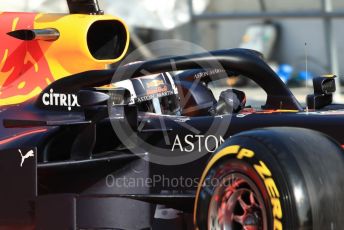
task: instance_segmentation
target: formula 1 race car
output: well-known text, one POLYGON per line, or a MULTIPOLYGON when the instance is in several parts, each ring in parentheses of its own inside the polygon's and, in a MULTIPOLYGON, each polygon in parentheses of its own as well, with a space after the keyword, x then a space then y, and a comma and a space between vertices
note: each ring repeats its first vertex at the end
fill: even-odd
POLYGON ((127 51, 129 35, 126 26, 120 19, 100 14, 96 4, 89 4, 84 11, 77 10, 82 1, 70 0, 71 15, 60 15, 1 13, 2 28, 0 50, 4 54, 0 67, 1 97, 0 176, 0 229, 229 229, 261 230, 304 229, 341 229, 344 224, 344 158, 343 151, 344 137, 341 133, 344 123, 344 105, 331 103, 335 87, 334 75, 314 78, 314 94, 308 95, 306 108, 302 106, 282 81, 257 52, 245 49, 221 50, 189 55, 169 57, 117 66, 106 70, 104 65, 120 61, 127 51), (210 87, 213 81, 239 75, 247 76, 266 92, 266 101, 256 109, 245 104, 250 100, 244 91, 230 88, 222 89, 217 99, 210 87))

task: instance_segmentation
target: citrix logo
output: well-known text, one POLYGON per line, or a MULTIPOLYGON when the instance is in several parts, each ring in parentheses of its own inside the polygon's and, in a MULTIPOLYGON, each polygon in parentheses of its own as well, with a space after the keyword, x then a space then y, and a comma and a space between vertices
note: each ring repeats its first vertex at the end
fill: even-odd
POLYGON ((72 107, 80 107, 80 105, 78 103, 77 96, 74 94, 66 94, 54 93, 52 88, 51 90, 50 88, 50 93, 44 93, 42 97, 43 104, 47 106, 59 106, 68 107, 69 112, 70 111, 72 107))

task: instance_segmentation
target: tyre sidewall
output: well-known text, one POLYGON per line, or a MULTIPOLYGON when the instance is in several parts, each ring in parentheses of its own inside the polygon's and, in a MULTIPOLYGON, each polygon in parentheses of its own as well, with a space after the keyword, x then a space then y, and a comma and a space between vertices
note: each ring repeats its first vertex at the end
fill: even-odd
MULTIPOLYGON (((198 197, 199 201, 197 204, 196 218, 199 229, 207 229, 208 213, 210 202, 216 188, 212 183, 207 183, 210 181, 219 181, 225 176, 231 173, 240 173, 250 178, 255 183, 264 199, 264 205, 266 209, 268 224, 268 229, 274 229, 278 230, 287 229, 291 229, 295 226, 294 219, 292 215, 294 209, 293 204, 293 197, 289 190, 288 182, 285 177, 285 173, 281 166, 275 158, 272 150, 263 145, 259 141, 246 137, 242 137, 238 138, 234 137, 225 143, 215 154, 222 153, 225 148, 231 146, 240 146, 238 152, 233 154, 227 154, 215 162, 206 173, 204 178, 201 182, 202 186, 198 197), (249 152, 252 151, 253 155, 249 152)), ((295 166, 291 166, 296 174, 300 170, 295 166)))

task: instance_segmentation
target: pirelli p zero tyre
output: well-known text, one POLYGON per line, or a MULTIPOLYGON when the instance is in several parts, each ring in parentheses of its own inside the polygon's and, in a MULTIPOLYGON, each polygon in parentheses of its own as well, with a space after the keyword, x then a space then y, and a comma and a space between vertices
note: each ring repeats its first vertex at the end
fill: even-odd
POLYGON ((280 230, 284 229, 293 230, 344 230, 344 158, 343 151, 339 145, 327 136, 315 131, 297 128, 282 128, 270 128, 248 131, 234 136, 225 142, 216 152, 209 161, 200 181, 199 187, 196 195, 195 210, 195 225, 200 230, 208 229, 251 230, 280 230))

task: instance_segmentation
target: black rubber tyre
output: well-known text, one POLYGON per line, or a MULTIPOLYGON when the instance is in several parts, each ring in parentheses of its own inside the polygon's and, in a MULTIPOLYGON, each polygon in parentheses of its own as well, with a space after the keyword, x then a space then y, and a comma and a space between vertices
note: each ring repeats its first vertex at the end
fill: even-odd
POLYGON ((227 229, 234 230, 238 229, 251 230, 279 230, 283 229, 294 230, 344 230, 344 156, 343 149, 334 141, 324 134, 310 130, 298 128, 276 127, 243 132, 227 140, 211 158, 202 176, 196 197, 194 222, 199 230, 210 229, 227 229))

